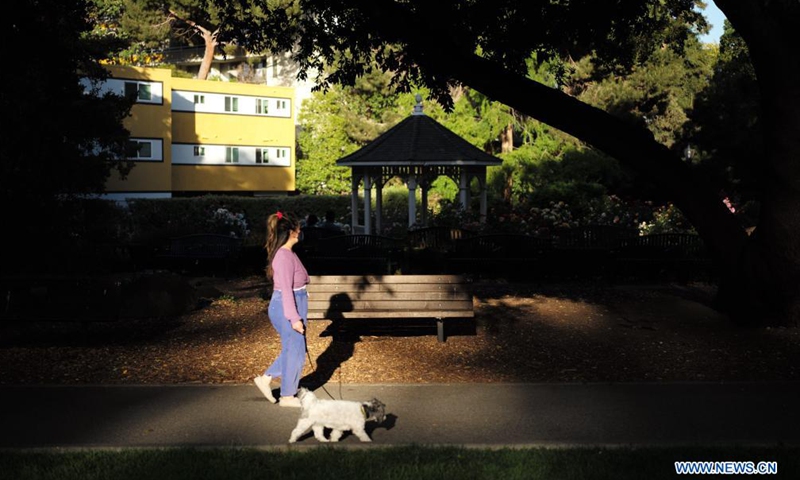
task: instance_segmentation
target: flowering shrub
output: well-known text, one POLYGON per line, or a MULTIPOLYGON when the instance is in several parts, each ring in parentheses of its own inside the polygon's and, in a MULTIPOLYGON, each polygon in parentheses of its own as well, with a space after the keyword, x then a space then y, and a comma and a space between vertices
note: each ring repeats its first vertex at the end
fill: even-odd
POLYGON ((217 208, 213 212, 209 222, 211 229, 215 232, 238 238, 245 238, 250 232, 244 214, 240 213, 234 213, 225 208, 217 208))
POLYGON ((677 207, 670 203, 657 209, 653 212, 651 220, 641 222, 638 226, 641 235, 665 233, 694 233, 694 229, 689 223, 677 207))
POLYGON ((563 228, 570 228, 578 226, 578 222, 574 217, 569 205, 562 201, 558 202, 550 202, 549 206, 541 208, 537 207, 533 207, 529 209, 527 219, 523 218, 519 218, 512 213, 511 220, 520 222, 523 233, 535 234, 545 236, 550 234, 553 230, 563 228))
MULTIPOLYGON (((469 211, 465 211, 457 200, 440 199, 433 209, 429 210, 428 217, 430 226, 456 228, 478 232, 486 226, 480 223, 480 216, 477 208, 473 208, 469 211)), ((412 228, 423 228, 427 225, 416 225, 412 228)))
MULTIPOLYGON (((502 201, 489 201, 485 223, 480 222, 479 201, 475 198, 471 199, 470 209, 465 211, 457 200, 438 198, 429 207, 426 224, 415 224, 408 228, 407 191, 384 196, 381 230, 378 234, 398 238, 404 237, 409 230, 428 227, 441 227, 458 228, 477 233, 515 233, 546 237, 554 234, 559 230, 589 226, 611 226, 623 229, 638 229, 641 235, 652 233, 694 233, 694 229, 678 208, 670 203, 663 205, 649 201, 624 199, 614 195, 605 195, 574 204, 563 201, 552 201, 536 204, 525 200, 512 204, 502 201)), ((422 206, 418 203, 418 213, 422 206)))

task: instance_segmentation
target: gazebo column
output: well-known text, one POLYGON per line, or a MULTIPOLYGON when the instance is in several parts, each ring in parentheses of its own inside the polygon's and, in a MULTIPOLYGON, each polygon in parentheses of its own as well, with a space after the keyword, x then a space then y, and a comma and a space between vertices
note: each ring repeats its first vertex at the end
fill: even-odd
POLYGON ((412 175, 408 177, 407 186, 409 191, 408 196, 408 225, 409 227, 413 226, 416 220, 416 193, 417 181, 415 176, 412 175))
POLYGON ((358 225, 358 188, 359 182, 357 177, 353 174, 351 177, 351 232, 355 233, 358 225))
POLYGON ((464 169, 462 169, 460 174, 459 189, 459 200, 462 208, 465 212, 468 210, 469 202, 469 191, 468 172, 464 169))
POLYGON ((479 179, 481 187, 480 192, 480 223, 485 223, 487 215, 487 191, 486 172, 484 167, 479 179))
POLYGON ((421 188, 421 207, 422 209, 420 213, 421 217, 420 221, 422 225, 427 225, 427 213, 428 199, 427 201, 428 187, 427 182, 422 182, 420 186, 421 188))
POLYGON ((363 178, 364 184, 364 234, 371 235, 371 189, 372 183, 371 178, 368 172, 365 173, 363 178))
POLYGON ((382 174, 376 180, 375 190, 376 188, 376 235, 382 235, 382 183, 383 185, 382 174))

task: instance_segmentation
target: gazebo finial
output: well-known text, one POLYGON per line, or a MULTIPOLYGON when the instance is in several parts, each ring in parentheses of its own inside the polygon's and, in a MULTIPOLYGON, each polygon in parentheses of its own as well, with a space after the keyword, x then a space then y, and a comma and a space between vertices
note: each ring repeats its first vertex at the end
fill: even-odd
POLYGON ((421 94, 417 93, 415 96, 416 104, 414 107, 412 115, 424 115, 423 110, 422 102, 422 98, 421 94))

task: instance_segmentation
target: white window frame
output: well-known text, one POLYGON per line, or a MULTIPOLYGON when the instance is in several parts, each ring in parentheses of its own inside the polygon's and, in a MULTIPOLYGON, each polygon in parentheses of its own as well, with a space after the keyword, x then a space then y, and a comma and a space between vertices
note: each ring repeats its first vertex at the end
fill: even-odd
POLYGON ((235 147, 228 146, 226 149, 225 164, 239 164, 239 147, 235 147))
POLYGON ((275 118, 291 119, 291 98, 279 97, 207 92, 188 90, 172 90, 172 111, 203 113, 222 113, 230 115, 251 115, 275 118), (202 104, 196 101, 199 96, 203 97, 202 104))
POLYGON ((171 161, 173 165, 207 165, 248 167, 263 167, 267 168, 291 166, 291 148, 286 146, 261 146, 239 145, 201 144, 190 144, 172 143, 171 148, 171 161), (204 149, 204 156, 195 156, 195 150, 199 147, 204 149), (235 162, 233 161, 235 156, 234 151, 239 152, 235 162), (259 155, 261 160, 259 164, 259 155))
POLYGON ((265 147, 262 148, 258 147, 256 149, 255 163, 259 165, 269 165, 269 148, 265 147))
POLYGON ((239 112, 239 97, 237 96, 226 95, 224 98, 224 111, 227 112, 234 113, 239 112))
POLYGON ((128 93, 126 91, 127 85, 135 85, 136 91, 135 99, 137 104, 147 104, 158 105, 163 103, 163 86, 162 82, 152 81, 143 81, 132 79, 110 78, 95 84, 88 79, 82 78, 80 83, 84 86, 86 93, 91 93, 94 88, 97 87, 97 91, 100 96, 111 93, 125 97, 128 93), (149 99, 141 98, 141 93, 147 91, 149 95, 149 99))
POLYGON ((255 113, 259 115, 269 115, 269 100, 266 98, 255 98, 255 113))
POLYGON ((153 91, 152 84, 148 82, 144 82, 129 80, 125 80, 123 89, 127 96, 129 87, 136 87, 136 94, 135 99, 137 103, 154 103, 153 96, 153 91))
POLYGON ((149 150, 149 155, 145 156, 141 155, 141 147, 137 148, 134 156, 127 156, 127 159, 134 161, 163 161, 163 145, 162 140, 154 139, 146 139, 130 138, 128 144, 147 145, 149 150))

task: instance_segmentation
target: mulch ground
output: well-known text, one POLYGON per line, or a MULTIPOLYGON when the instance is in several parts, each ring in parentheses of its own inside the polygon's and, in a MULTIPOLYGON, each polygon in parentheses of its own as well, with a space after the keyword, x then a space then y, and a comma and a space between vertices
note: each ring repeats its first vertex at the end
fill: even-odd
MULTIPOLYGON (((446 342, 437 342, 435 325, 348 324, 347 330, 335 328, 327 321, 312 322, 308 330, 309 361, 305 370, 307 384, 327 382, 358 383, 586 382, 799 381, 800 333, 798 329, 737 327, 710 307, 714 292, 712 285, 638 285, 580 284, 532 285, 490 280, 474 284, 475 321, 453 326, 446 342)), ((194 286, 217 294, 199 303, 203 306, 183 315, 160 318, 137 318, 105 322, 1 321, 0 328, 0 384, 237 384, 249 382, 276 357, 281 345, 266 315, 265 280, 260 276, 225 280, 212 278, 192 279, 194 286)))

